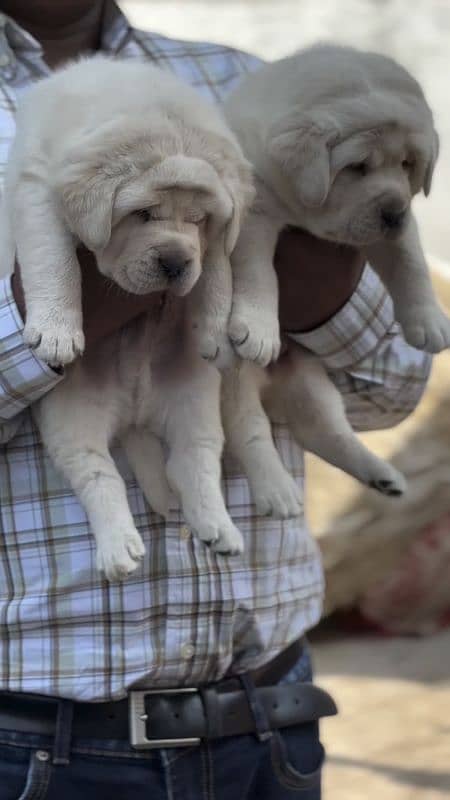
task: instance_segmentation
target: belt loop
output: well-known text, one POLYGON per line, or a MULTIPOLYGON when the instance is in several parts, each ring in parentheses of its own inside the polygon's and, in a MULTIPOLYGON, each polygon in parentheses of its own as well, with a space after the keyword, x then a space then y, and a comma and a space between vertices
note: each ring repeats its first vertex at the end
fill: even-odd
POLYGON ((255 723, 256 733, 257 737, 260 742, 264 742, 271 738, 273 734, 265 709, 257 695, 254 683, 248 672, 238 676, 243 688, 252 715, 255 723))
POLYGON ((68 765, 70 762, 70 755, 72 739, 72 729, 74 706, 73 702, 65 699, 58 700, 55 736, 53 751, 53 765, 68 765))
POLYGON ((199 687, 199 694, 202 702, 206 723, 206 739, 212 739, 219 738, 223 736, 222 724, 218 697, 216 689, 210 686, 208 687, 199 687))

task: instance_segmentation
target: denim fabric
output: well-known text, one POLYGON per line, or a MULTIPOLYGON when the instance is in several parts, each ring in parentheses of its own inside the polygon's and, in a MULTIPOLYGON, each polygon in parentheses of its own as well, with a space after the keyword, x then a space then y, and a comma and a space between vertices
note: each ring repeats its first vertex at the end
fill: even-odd
MULTIPOLYGON (((320 800, 320 769, 323 757, 317 723, 308 723, 281 730, 265 741, 259 741, 254 734, 203 743, 199 747, 136 752, 124 741, 74 739, 69 764, 63 765, 53 763, 54 743, 50 738, 0 730, 0 800, 131 800, 243 800, 287 800, 296 796, 304 800, 320 800)), ((311 680, 309 653, 305 653, 300 661, 282 681, 311 680)))

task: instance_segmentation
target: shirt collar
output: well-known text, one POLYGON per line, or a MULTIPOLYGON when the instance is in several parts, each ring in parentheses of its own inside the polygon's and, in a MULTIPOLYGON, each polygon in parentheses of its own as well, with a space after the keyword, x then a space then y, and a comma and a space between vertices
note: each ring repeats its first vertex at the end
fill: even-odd
POLYGON ((104 52, 108 52, 112 54, 122 51, 127 41, 133 33, 133 29, 127 19, 114 0, 108 0, 105 4, 102 25, 100 49, 104 52))
MULTIPOLYGON (((21 27, 10 17, 0 12, 0 75, 8 79, 12 77, 15 71, 16 60, 19 53, 30 53, 37 57, 42 56, 42 49, 40 44, 34 37, 21 27)), ((107 0, 103 15, 100 48, 103 52, 108 52, 114 54, 122 51, 133 32, 130 24, 125 16, 113 0, 107 0)))

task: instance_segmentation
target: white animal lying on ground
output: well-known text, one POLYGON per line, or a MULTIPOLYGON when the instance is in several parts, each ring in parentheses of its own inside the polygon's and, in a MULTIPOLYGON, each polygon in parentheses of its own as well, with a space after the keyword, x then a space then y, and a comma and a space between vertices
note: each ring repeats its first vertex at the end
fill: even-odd
MULTIPOLYGON (((450 345, 450 321, 436 302, 411 208, 412 197, 422 189, 428 195, 439 145, 431 113, 419 85, 400 65, 380 55, 332 46, 318 46, 265 67, 246 77, 226 102, 225 114, 256 174, 257 198, 245 221, 232 257, 234 292, 230 335, 239 354, 264 366, 277 358, 280 348, 277 280, 272 261, 279 232, 288 225, 299 226, 322 238, 362 249, 393 297, 395 315, 410 345, 435 353, 450 345)), ((262 405, 262 398, 276 421, 287 420, 299 444, 384 494, 401 494, 406 484, 398 471, 375 456, 357 439, 346 417, 343 401, 318 359, 292 343, 290 358, 269 376, 253 364, 245 366, 224 382, 224 424, 231 451, 245 467, 259 510, 286 516, 297 512, 298 505, 292 480, 281 464, 262 405)))
POLYGON ((229 256, 238 234, 240 215, 253 196, 250 169, 236 141, 217 111, 174 77, 149 65, 97 57, 73 64, 35 85, 24 98, 17 119, 17 134, 8 169, 5 194, 7 219, 20 266, 26 301, 25 338, 48 363, 68 363, 83 351, 80 270, 75 251, 80 241, 95 253, 100 271, 129 292, 140 293, 167 290, 167 299, 159 320, 144 316, 70 365, 63 381, 33 407, 43 440, 56 466, 63 472, 84 506, 97 543, 97 563, 110 579, 123 577, 136 567, 144 548, 128 506, 125 487, 108 449, 115 438, 121 440, 139 482, 152 507, 164 514, 169 500, 165 471, 180 500, 186 522, 219 552, 241 552, 242 538, 226 511, 220 484, 223 433, 220 416, 220 373, 200 355, 227 358, 226 330, 231 304, 231 271, 229 256), (166 465, 161 442, 168 445, 169 457, 166 465))

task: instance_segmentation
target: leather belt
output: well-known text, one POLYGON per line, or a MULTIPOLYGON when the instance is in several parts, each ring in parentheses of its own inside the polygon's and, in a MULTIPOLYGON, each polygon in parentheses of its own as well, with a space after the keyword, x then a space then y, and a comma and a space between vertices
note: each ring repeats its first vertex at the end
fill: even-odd
MULTIPOLYGON (((129 740, 134 748, 172 747, 198 744, 201 739, 212 739, 255 732, 255 722, 246 694, 238 676, 199 688, 162 689, 131 691, 127 699, 109 703, 73 703, 72 737, 77 738, 114 739, 129 740)), ((299 640, 264 667, 247 674, 255 687, 255 694, 266 715, 270 727, 275 729, 314 720, 337 713, 334 701, 326 692, 310 683, 277 683, 297 662, 303 645, 299 640)), ((56 717, 59 700, 55 698, 15 693, 2 693, 0 697, 0 729, 54 736, 56 729, 56 717)))

